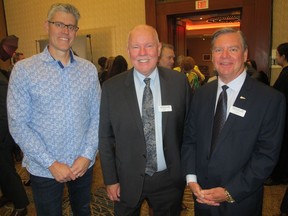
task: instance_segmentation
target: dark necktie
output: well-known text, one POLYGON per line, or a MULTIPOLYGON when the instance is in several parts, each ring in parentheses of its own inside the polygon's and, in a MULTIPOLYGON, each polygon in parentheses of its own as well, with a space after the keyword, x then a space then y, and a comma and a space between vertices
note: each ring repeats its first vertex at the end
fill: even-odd
POLYGON ((210 157, 216 145, 218 141, 219 135, 224 125, 226 120, 227 108, 227 93, 226 91, 228 88, 227 84, 222 86, 222 91, 219 96, 215 114, 214 117, 213 130, 212 135, 212 139, 210 153, 210 157))
POLYGON ((146 158, 147 159, 145 173, 151 176, 157 171, 157 155, 156 150, 155 129, 155 124, 154 111, 153 100, 153 96, 152 92, 150 88, 150 78, 145 78, 144 81, 146 85, 144 89, 142 105, 142 118, 144 133, 146 144, 146 149, 147 153, 146 158))

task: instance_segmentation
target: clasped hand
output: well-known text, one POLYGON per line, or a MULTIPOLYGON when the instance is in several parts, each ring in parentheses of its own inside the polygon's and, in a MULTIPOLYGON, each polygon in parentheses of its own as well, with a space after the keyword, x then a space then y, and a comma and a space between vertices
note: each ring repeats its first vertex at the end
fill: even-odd
POLYGON ((202 204, 205 204, 213 206, 219 206, 221 202, 222 202, 226 201, 227 197, 226 196, 225 189, 221 187, 219 187, 208 189, 202 190, 202 189, 199 184, 194 182, 190 182, 188 185, 193 194, 196 196, 196 201, 202 204))
POLYGON ((75 179, 83 176, 86 172, 89 167, 90 163, 90 160, 84 157, 80 157, 76 159, 71 167, 70 167, 66 164, 56 161, 48 168, 55 179, 55 180, 61 183, 67 182, 68 181, 75 180, 75 179))
POLYGON ((106 187, 107 195, 111 201, 120 201, 120 185, 121 184, 117 183, 112 185, 107 185, 106 187))

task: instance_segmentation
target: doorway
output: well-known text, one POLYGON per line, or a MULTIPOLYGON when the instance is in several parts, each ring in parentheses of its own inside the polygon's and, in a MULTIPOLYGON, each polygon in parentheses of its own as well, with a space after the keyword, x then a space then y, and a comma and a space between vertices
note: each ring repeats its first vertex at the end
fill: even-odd
POLYGON ((241 9, 231 9, 229 10, 220 10, 205 12, 192 13, 184 15, 173 15, 168 17, 168 20, 171 19, 175 20, 174 35, 175 39, 174 42, 175 52, 176 56, 181 55, 189 56, 193 57, 193 58, 203 74, 208 78, 214 75, 214 70, 211 57, 211 38, 213 33, 217 30, 224 27, 230 27, 240 29, 241 23, 241 9))
POLYGON ((195 9, 195 0, 167 1, 149 0, 145 0, 146 23, 156 28, 160 39, 160 41, 166 42, 171 44, 175 44, 174 26, 176 22, 175 18, 179 16, 185 16, 190 14, 207 13, 223 10, 241 10, 241 30, 246 37, 249 49, 249 58, 253 59, 257 62, 258 70, 263 71, 270 77, 270 65, 271 41, 272 31, 271 33, 272 19, 272 12, 273 0, 219 0, 215 1, 209 0, 209 9, 199 10, 195 9))

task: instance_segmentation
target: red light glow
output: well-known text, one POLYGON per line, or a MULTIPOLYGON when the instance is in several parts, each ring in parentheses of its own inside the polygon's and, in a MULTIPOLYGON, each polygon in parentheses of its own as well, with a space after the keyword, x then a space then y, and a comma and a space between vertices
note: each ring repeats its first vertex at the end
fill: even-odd
POLYGON ((240 22, 236 22, 238 23, 219 23, 205 24, 195 25, 191 25, 187 24, 186 26, 186 30, 191 30, 189 31, 193 30, 210 29, 218 28, 231 27, 240 27, 240 22))

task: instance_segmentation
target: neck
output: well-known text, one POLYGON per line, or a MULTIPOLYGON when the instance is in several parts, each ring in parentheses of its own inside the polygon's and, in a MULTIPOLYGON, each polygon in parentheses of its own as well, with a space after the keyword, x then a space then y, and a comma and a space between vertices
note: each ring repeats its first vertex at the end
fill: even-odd
POLYGON ((67 65, 69 63, 70 59, 70 50, 64 51, 62 51, 53 49, 52 50, 49 46, 48 49, 51 55, 55 60, 60 61, 63 65, 67 65))

